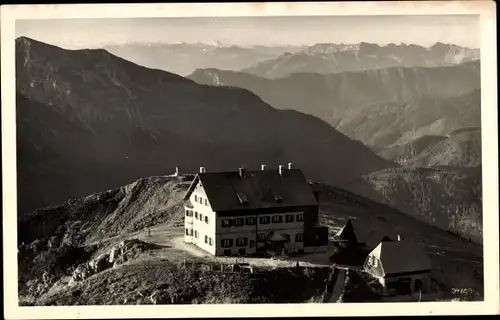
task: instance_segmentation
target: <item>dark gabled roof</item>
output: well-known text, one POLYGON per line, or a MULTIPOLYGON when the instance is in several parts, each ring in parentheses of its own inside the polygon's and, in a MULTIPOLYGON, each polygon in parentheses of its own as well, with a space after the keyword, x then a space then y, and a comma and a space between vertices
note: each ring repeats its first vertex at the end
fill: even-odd
POLYGON ((336 236, 343 240, 345 240, 354 242, 358 242, 351 219, 349 219, 345 225, 337 232, 336 236))
POLYGON ((184 198, 186 201, 190 196, 198 182, 201 182, 213 210, 218 211, 287 207, 296 206, 308 206, 317 205, 316 199, 305 177, 300 169, 283 169, 282 174, 275 170, 245 171, 242 178, 238 171, 232 172, 201 173, 196 176, 184 198))
POLYGON ((405 273, 431 270, 431 263, 428 256, 422 248, 413 242, 406 240, 399 241, 390 241, 382 242, 374 249, 370 255, 373 255, 379 259, 385 276, 393 274, 405 273))
POLYGON ((372 224, 367 220, 349 219, 345 225, 337 232, 336 236, 343 240, 354 241, 358 243, 363 244, 370 249, 374 248, 385 238, 392 240, 397 240, 398 234, 389 224, 378 221, 376 225, 372 224))

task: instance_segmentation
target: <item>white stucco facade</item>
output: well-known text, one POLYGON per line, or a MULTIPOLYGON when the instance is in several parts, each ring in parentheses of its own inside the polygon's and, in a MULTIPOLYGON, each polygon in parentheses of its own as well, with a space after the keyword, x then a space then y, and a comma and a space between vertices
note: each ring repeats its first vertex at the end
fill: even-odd
POLYGON ((398 294, 398 286, 405 284, 408 288, 408 294, 411 294, 422 291, 424 293, 429 291, 430 287, 430 272, 426 271, 409 273, 404 273, 397 275, 385 275, 383 271, 383 265, 377 255, 372 253, 368 257, 364 265, 364 271, 376 278, 383 288, 383 293, 389 295, 394 295, 398 294))
POLYGON ((216 255, 216 241, 215 237, 216 223, 216 215, 211 208, 210 204, 201 183, 198 183, 190 197, 190 203, 193 207, 185 206, 185 241, 196 245, 211 254, 216 255))
POLYGON ((231 255, 248 255, 256 252, 257 248, 263 247, 265 243, 264 239, 273 231, 283 235, 287 240, 284 245, 286 252, 290 253, 304 250, 303 240, 304 232, 303 212, 291 212, 242 215, 219 216, 212 209, 201 182, 198 182, 189 198, 190 205, 185 206, 185 242, 194 244, 209 253, 216 256, 231 255))

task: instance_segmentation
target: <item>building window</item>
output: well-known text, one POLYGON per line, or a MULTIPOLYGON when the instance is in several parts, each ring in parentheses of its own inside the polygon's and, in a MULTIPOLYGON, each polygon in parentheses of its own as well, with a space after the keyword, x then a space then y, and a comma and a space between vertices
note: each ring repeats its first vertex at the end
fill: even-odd
POLYGON ((289 214, 287 215, 286 216, 286 221, 287 223, 294 222, 294 215, 289 214))
POLYGON ((243 248, 242 248, 238 249, 239 256, 240 255, 246 255, 246 250, 243 248))
POLYGON ((260 224, 269 224, 270 222, 270 217, 268 216, 261 216, 259 220, 260 224))
POLYGON ((247 217, 245 222, 247 226, 248 225, 255 225, 256 223, 256 218, 254 217, 247 217))
POLYGON ((195 218, 198 219, 198 212, 195 211, 195 218))
POLYGON ((198 232, 196 229, 194 232, 195 238, 198 238, 198 232))
POLYGON ((206 234, 204 239, 205 241, 205 243, 208 243, 208 237, 206 234))
POLYGON ((194 196, 195 202, 198 202, 198 196, 196 195, 194 196))
POLYGON ((191 228, 189 231, 190 234, 188 235, 192 236, 193 235, 193 231, 191 228))
POLYGON ((231 220, 229 219, 223 219, 221 223, 222 223, 222 227, 230 227, 231 225, 231 220))
POLYGON ((297 215, 297 222, 302 222, 304 221, 304 217, 303 213, 301 213, 297 215))
POLYGON ((258 233, 258 237, 257 241, 260 242, 264 242, 265 240, 266 234, 264 233, 258 233))
POLYGON ((272 222, 275 223, 281 223, 282 221, 282 216, 280 215, 276 215, 272 217, 272 222))
POLYGON ((221 241, 221 245, 223 248, 227 248, 232 247, 233 243, 233 240, 231 239, 222 239, 221 241))
POLYGON ((226 256, 230 256, 231 254, 231 250, 230 249, 226 249, 225 251, 224 249, 224 255, 226 256))
POLYGON ((297 235, 296 233, 295 240, 297 242, 303 242, 303 235, 302 233, 298 233, 297 235))
POLYGON ((200 212, 199 218, 200 216, 200 221, 203 221, 203 216, 200 212))
POLYGON ((244 219, 242 218, 236 218, 234 221, 234 225, 237 226, 243 226, 244 224, 244 219))
POLYGON ((236 246, 241 247, 246 246, 248 241, 249 240, 245 237, 241 237, 236 239, 236 246))
POLYGON ((209 244, 211 247, 213 243, 212 242, 212 238, 209 238, 209 244))
POLYGON ((206 198, 204 199, 204 203, 207 207, 208 206, 208 202, 206 198))
POLYGON ((255 245, 255 241, 253 240, 249 240, 249 248, 253 248, 255 245))
POLYGON ((288 233, 284 233, 283 236, 285 238, 285 242, 288 242, 286 243, 290 242, 290 235, 288 233))
POLYGON ((397 289, 397 283, 398 285, 397 281, 388 281, 386 284, 386 286, 387 290, 391 293, 395 292, 397 289))
POLYGON ((190 236, 189 235, 189 230, 190 229, 186 228, 186 235, 190 236))

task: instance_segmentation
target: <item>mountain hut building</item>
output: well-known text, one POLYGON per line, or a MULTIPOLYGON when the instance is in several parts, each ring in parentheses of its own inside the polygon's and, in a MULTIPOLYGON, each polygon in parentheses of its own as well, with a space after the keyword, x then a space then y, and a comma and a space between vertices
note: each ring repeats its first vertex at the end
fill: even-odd
POLYGON ((193 244, 215 256, 250 255, 272 251, 276 254, 288 254, 298 252, 311 252, 326 251, 328 243, 328 227, 318 224, 318 201, 301 170, 293 168, 291 163, 286 167, 280 165, 277 169, 267 169, 263 164, 260 170, 249 171, 241 167, 238 171, 226 172, 207 172, 203 166, 191 184, 185 196, 185 242, 193 244))

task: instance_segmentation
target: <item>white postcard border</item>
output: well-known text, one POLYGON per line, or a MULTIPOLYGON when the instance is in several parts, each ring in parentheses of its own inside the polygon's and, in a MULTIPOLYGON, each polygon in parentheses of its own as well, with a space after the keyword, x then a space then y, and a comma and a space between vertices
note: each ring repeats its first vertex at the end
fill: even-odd
POLYGON ((426 314, 439 315, 446 314, 463 315, 500 313, 499 285, 499 249, 498 166, 497 85, 496 70, 496 22, 495 3, 491 1, 436 1, 394 2, 310 3, 242 3, 150 4, 83 4, 61 5, 18 5, 1 7, 2 133, 3 205, 4 313, 6 319, 106 318, 223 317, 252 317, 269 316, 292 317, 299 316, 422 315, 426 314), (19 307, 17 297, 17 245, 15 122, 15 66, 14 59, 15 19, 22 19, 170 17, 248 16, 341 15, 442 15, 475 14, 480 15, 481 43, 481 71, 483 200, 483 211, 485 302, 372 303, 324 304, 281 304, 235 305, 94 306, 42 307, 19 307))

